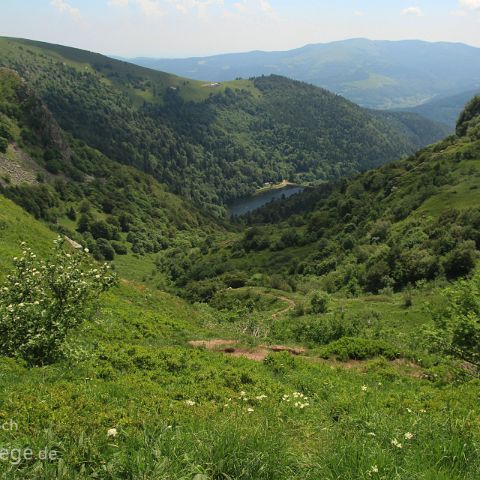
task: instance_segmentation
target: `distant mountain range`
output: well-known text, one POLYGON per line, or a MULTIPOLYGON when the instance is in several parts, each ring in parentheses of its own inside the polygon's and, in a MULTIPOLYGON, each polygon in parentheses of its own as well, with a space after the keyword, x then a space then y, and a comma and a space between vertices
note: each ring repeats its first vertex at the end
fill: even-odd
POLYGON ((480 94, 480 87, 476 90, 471 90, 454 95, 445 97, 440 97, 413 108, 402 109, 405 111, 417 113, 424 117, 447 126, 450 130, 454 129, 460 113, 467 102, 471 100, 474 96, 480 94))
MULTIPOLYGON (((311 83, 342 95, 363 106, 378 109, 391 109, 416 107, 432 100, 480 90, 480 49, 457 43, 430 43, 422 41, 373 41, 365 39, 352 39, 333 43, 308 45, 295 50, 276 52, 265 52, 259 51, 182 59, 133 58, 129 60, 139 65, 195 79, 222 82, 240 77, 245 78, 276 74, 311 83)), ((452 112, 443 123, 452 125, 452 112)), ((453 113, 456 118, 464 103, 453 113)))

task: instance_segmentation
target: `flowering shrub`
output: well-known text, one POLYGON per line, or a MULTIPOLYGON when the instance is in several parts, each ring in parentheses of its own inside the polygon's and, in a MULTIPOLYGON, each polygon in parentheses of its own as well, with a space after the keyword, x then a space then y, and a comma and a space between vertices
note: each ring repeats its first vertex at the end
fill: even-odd
POLYGON ((33 252, 22 242, 22 256, 14 259, 15 270, 6 278, 4 285, 0 287, 0 355, 9 356, 20 356, 32 364, 43 364, 52 362, 61 356, 63 346, 69 332, 91 316, 98 296, 116 283, 116 277, 108 265, 98 266, 91 261, 88 251, 77 251, 69 253, 65 247, 64 240, 58 238, 55 242, 54 254, 50 260, 39 260, 33 252))

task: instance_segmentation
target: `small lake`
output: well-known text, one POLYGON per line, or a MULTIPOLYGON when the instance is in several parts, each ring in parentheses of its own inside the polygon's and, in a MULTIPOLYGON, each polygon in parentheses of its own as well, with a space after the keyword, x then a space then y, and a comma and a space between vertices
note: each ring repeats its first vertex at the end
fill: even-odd
POLYGON ((272 189, 259 194, 236 201, 234 204, 230 205, 229 210, 231 215, 238 216, 244 215, 261 207, 272 201, 280 200, 283 198, 287 198, 297 193, 303 192, 304 188, 299 186, 288 186, 280 189, 272 189))

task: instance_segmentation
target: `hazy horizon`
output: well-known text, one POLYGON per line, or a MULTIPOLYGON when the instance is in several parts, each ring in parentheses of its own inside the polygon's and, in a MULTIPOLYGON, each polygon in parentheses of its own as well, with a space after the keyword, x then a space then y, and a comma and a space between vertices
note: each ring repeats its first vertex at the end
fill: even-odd
POLYGON ((183 58, 255 51, 285 51, 311 44, 324 43, 359 38, 396 41, 416 39, 431 42, 451 42, 480 47, 480 0, 447 0, 440 2, 433 0, 392 0, 387 3, 379 0, 346 0, 333 5, 325 0, 300 0, 294 3, 283 0, 19 0, 3 6, 0 21, 0 35, 26 38, 99 52, 107 55, 129 58, 136 57, 183 58))

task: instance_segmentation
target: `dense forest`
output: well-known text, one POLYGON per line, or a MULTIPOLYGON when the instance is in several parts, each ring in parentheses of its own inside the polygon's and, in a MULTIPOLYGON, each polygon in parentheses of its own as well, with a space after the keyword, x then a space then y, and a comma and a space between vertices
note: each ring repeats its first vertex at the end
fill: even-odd
POLYGON ((96 259, 114 260, 115 255, 158 253, 171 247, 182 245, 186 248, 191 248, 211 233, 220 230, 219 222, 190 203, 170 193, 152 177, 132 167, 119 165, 83 142, 63 132, 46 106, 15 72, 7 69, 0 69, 0 156, 0 172, 10 163, 20 162, 18 168, 21 172, 22 155, 13 149, 7 150, 8 144, 15 142, 39 167, 33 182, 15 181, 5 172, 0 179, 0 193, 16 202, 36 218, 48 223, 52 229, 87 246, 96 259))
POLYGON ((273 282, 293 289, 297 278, 318 278, 324 291, 355 296, 364 293, 391 292, 413 287, 419 283, 441 278, 450 280, 470 274, 475 267, 480 247, 480 213, 476 206, 479 200, 480 112, 480 97, 476 97, 465 107, 457 126, 457 134, 418 152, 408 158, 336 183, 329 183, 293 196, 281 202, 275 202, 236 220, 246 229, 243 235, 226 248, 214 251, 207 257, 189 258, 185 263, 188 267, 180 276, 175 272, 177 285, 189 286, 193 298, 207 298, 236 280, 241 283, 260 281, 267 286, 273 282), (264 274, 263 280, 254 276, 260 272, 264 274))
POLYGON ((113 160, 135 167, 154 176, 177 193, 220 214, 224 204, 251 193, 265 182, 273 182, 287 178, 299 182, 317 182, 341 177, 394 160, 444 136, 445 128, 416 115, 368 112, 338 96, 316 87, 275 76, 230 82, 219 87, 183 79, 75 49, 21 40, 0 39, 0 64, 14 69, 32 86, 45 102, 62 128, 76 138, 81 139, 113 160))

